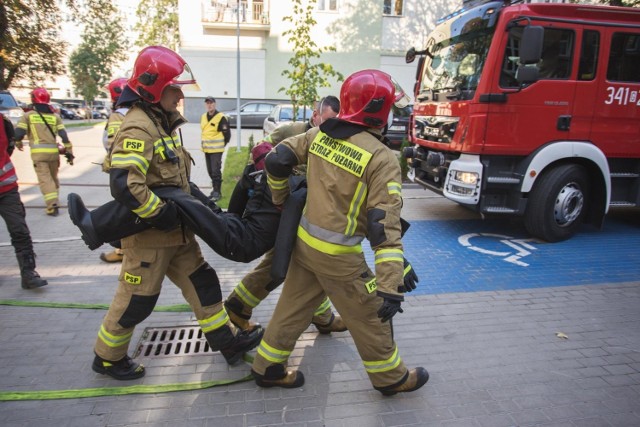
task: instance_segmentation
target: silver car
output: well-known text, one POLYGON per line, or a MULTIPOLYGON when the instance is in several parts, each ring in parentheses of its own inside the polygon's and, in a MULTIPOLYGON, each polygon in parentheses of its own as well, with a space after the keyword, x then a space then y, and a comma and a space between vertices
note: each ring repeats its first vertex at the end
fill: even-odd
MULTIPOLYGON (((263 123, 263 132, 265 136, 271 133, 277 127, 283 123, 293 121, 293 104, 278 104, 266 118, 263 123)), ((298 106, 297 117, 295 121, 307 121, 312 115, 313 110, 312 107, 298 106)))
MULTIPOLYGON (((277 104, 275 103, 259 101, 249 102, 244 104, 240 107, 241 117, 241 126, 244 128, 261 128, 265 118, 267 117, 277 104)), ((230 127, 236 128, 237 124, 237 110, 235 110, 222 112, 227 116, 230 127)))
POLYGON ((0 112, 11 121, 15 128, 20 118, 24 115, 24 112, 10 92, 5 90, 0 90, 0 112))

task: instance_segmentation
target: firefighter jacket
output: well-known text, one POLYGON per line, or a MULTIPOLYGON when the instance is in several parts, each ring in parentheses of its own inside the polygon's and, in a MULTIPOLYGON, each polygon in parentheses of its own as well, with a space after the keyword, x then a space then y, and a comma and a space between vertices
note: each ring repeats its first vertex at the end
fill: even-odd
POLYGON ((205 153, 222 153, 226 144, 230 141, 231 134, 227 118, 224 114, 216 110, 211 118, 209 118, 207 113, 204 113, 201 117, 200 125, 202 133, 201 137, 202 151, 205 153))
POLYGON ((307 131, 312 128, 311 122, 294 122, 283 124, 279 126, 270 134, 265 139, 273 145, 275 146, 287 138, 307 132, 307 131))
POLYGON ((111 113, 108 119, 105 130, 103 141, 104 146, 108 154, 109 153, 113 144, 116 135, 128 110, 128 106, 127 108, 119 108, 111 113))
POLYGON ((61 137, 67 152, 71 153, 72 149, 72 144, 68 139, 67 134, 62 121, 60 117, 52 112, 50 108, 47 104, 35 104, 34 109, 24 114, 19 120, 16 131, 16 139, 18 141, 18 148, 22 146, 21 140, 26 135, 30 142, 30 147, 31 157, 34 162, 43 161, 53 161, 57 160, 60 154, 56 140, 56 133, 61 137))
MULTIPOLYGON (((111 155, 110 185, 113 197, 126 206, 143 220, 157 216, 166 203, 152 191, 154 187, 169 186, 178 187, 190 194, 189 180, 191 161, 191 157, 182 144, 176 133, 176 129, 187 121, 178 113, 164 113, 157 106, 141 102, 134 105, 127 114, 115 138, 111 155)), ((164 247, 184 244, 193 238, 193 233, 180 227, 168 231, 150 229, 126 238, 122 239, 122 248, 139 247, 164 247)))
POLYGON ((10 136, 13 137, 12 127, 11 122, 7 120, 0 113, 0 195, 18 187, 16 172, 10 158, 10 136))
POLYGON ((335 119, 329 119, 318 128, 313 128, 305 133, 284 140, 271 151, 265 160, 268 180, 275 205, 282 205, 289 194, 289 176, 294 166, 306 162, 308 169, 307 176, 308 196, 300 223, 294 255, 299 262, 311 270, 326 276, 350 279, 366 274, 367 268, 361 245, 362 240, 367 236, 375 253, 375 270, 377 281, 372 279, 367 286, 370 292, 377 290, 379 294, 402 300, 398 287, 403 281, 403 250, 401 240, 400 210, 402 205, 401 192, 401 173, 399 163, 394 153, 381 142, 382 137, 379 130, 366 128, 335 119))

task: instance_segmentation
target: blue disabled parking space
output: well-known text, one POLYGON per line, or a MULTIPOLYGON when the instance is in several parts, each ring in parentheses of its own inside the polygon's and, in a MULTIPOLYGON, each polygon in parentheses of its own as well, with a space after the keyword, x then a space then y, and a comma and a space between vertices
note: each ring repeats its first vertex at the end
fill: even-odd
MULTIPOLYGON (((592 284, 607 284, 636 281, 640 280, 640 225, 635 219, 631 220, 619 219, 607 219, 602 230, 586 227, 570 240, 556 243, 548 243, 535 240, 528 235, 522 225, 514 225, 508 221, 483 220, 412 221, 410 229, 403 239, 405 256, 413 265, 420 279, 417 290, 411 295, 426 294, 504 290, 592 284)), ((367 259, 371 266, 371 254, 368 250, 367 259)))

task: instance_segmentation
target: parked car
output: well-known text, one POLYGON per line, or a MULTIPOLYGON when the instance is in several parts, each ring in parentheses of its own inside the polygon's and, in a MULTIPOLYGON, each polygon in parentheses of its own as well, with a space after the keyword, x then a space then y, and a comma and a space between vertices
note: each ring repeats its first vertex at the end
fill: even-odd
POLYGON ((11 121, 15 128, 19 120, 24 114, 24 112, 16 100, 10 92, 6 90, 0 90, 0 112, 11 121))
POLYGON ((408 140, 408 135, 410 123, 410 117, 414 107, 411 105, 401 108, 392 105, 391 115, 392 113, 392 120, 386 130, 386 136, 389 141, 388 147, 392 149, 399 150, 404 140, 408 140))
POLYGON ((65 109, 70 110, 72 111, 83 119, 88 119, 92 117, 90 110, 84 106, 78 103, 63 103, 62 105, 65 109))
POLYGON ((110 112, 108 108, 103 105, 94 105, 93 110, 93 118, 103 119, 107 119, 109 116, 110 112))
MULTIPOLYGON (((243 128, 258 128, 262 127, 264 120, 274 108, 278 104, 269 102, 255 101, 257 102, 250 102, 246 103, 240 107, 241 119, 241 124, 243 128)), ((230 127, 235 128, 237 125, 237 110, 223 112, 228 118, 230 127)))
MULTIPOLYGON (((270 134, 275 128, 284 123, 293 121, 293 104, 278 104, 268 116, 263 120, 263 129, 264 135, 270 134)), ((296 121, 307 121, 311 116, 314 108, 307 106, 306 108, 303 106, 298 106, 296 121)))

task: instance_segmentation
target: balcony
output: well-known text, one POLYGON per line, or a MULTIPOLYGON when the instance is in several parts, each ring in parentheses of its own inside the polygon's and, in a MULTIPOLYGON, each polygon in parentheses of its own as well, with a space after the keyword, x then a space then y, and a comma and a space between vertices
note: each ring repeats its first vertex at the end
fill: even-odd
MULTIPOLYGON (((233 0, 229 1, 223 1, 201 0, 202 12, 202 23, 204 28, 211 29, 235 29, 238 23, 238 2, 233 0)), ((247 30, 264 31, 268 32, 270 28, 269 13, 269 0, 246 0, 240 2, 240 29, 247 30)))

